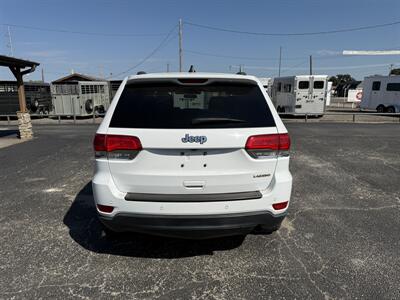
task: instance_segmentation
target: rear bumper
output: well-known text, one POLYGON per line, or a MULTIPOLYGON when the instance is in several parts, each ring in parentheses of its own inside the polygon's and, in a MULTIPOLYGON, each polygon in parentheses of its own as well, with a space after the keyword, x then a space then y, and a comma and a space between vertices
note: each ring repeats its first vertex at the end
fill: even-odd
POLYGON ((99 215, 101 222, 107 227, 116 232, 124 232, 129 231, 147 233, 158 235, 193 239, 204 238, 208 238, 248 233, 256 227, 260 225, 264 228, 272 231, 278 229, 282 221, 286 215, 286 213, 275 215, 267 211, 262 212, 208 215, 155 215, 145 214, 119 213, 111 217, 99 215))

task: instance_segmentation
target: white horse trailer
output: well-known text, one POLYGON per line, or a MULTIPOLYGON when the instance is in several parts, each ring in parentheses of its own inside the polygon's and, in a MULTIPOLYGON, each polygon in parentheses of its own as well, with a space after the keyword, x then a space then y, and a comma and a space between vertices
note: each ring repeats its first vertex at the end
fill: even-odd
POLYGON ((282 77, 274 78, 272 88, 272 100, 278 112, 288 114, 308 114, 321 116, 325 111, 327 92, 327 75, 299 75, 295 76, 282 77))
POLYGON ((363 85, 363 90, 362 99, 359 107, 363 110, 375 110, 380 113, 386 112, 391 113, 400 112, 400 76, 396 75, 386 76, 382 76, 377 75, 373 76, 369 76, 364 78, 363 85))
POLYGON ((51 89, 54 109, 52 113, 65 115, 86 116, 92 115, 94 113, 103 113, 108 109, 110 102, 109 84, 104 81, 78 81, 74 82, 56 83, 51 85, 51 89))
POLYGON ((272 83, 272 78, 268 77, 261 77, 263 78, 258 78, 262 84, 265 90, 268 94, 269 95, 271 95, 272 83))

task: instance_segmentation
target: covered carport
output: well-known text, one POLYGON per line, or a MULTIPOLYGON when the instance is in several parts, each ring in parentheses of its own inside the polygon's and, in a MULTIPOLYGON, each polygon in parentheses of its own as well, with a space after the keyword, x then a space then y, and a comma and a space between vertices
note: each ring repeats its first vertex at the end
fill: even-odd
POLYGON ((8 67, 13 74, 16 79, 18 89, 19 107, 19 111, 15 113, 17 113, 19 129, 19 135, 21 139, 29 139, 33 137, 32 125, 29 113, 26 108, 25 90, 24 89, 23 76, 29 73, 34 72, 39 63, 22 59, 1 55, 0 56, 0 66, 8 67))

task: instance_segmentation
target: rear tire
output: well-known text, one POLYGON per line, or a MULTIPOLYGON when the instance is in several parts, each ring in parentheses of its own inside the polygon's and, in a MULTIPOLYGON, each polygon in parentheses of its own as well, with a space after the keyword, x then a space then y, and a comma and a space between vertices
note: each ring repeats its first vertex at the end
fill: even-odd
POLYGON ((389 106, 386 110, 387 113, 395 113, 395 108, 393 106, 389 106))
POLYGON ((383 105, 379 105, 376 110, 377 110, 378 113, 384 113, 385 111, 385 106, 383 105))

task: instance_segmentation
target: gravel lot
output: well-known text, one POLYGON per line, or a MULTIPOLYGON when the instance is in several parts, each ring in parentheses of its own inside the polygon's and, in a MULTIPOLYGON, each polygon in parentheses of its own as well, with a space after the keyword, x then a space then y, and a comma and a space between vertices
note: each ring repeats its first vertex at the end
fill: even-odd
POLYGON ((303 299, 354 298, 393 299, 400 297, 400 124, 287 123, 292 139, 291 170, 294 177, 294 190, 288 216, 279 231, 269 235, 250 234, 244 238, 229 238, 201 241, 188 241, 153 237, 135 234, 127 234, 115 239, 106 238, 101 231, 94 209, 90 183, 93 164, 91 141, 96 127, 92 125, 35 125, 35 140, 0 149, 0 298, 64 298, 82 298, 105 299, 114 298, 209 299, 229 299, 294 298, 303 299))

